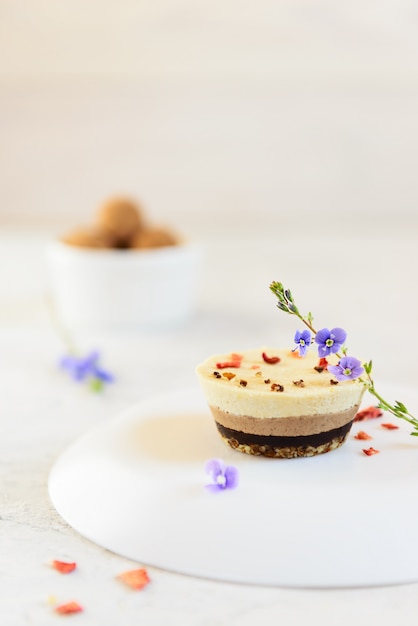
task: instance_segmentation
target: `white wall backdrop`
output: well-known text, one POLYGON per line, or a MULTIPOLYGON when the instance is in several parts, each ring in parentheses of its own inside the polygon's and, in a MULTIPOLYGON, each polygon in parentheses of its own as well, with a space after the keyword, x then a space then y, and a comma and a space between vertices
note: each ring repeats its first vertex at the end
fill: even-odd
POLYGON ((418 185, 418 5, 412 0, 353 0, 349 2, 330 0, 214 0, 208 3, 197 0, 70 0, 0 0, 0 224, 70 224, 89 220, 101 200, 114 193, 125 193, 143 200, 152 215, 162 220, 182 219, 199 225, 228 216, 243 224, 305 218, 314 221, 368 218, 370 223, 390 218, 417 225, 418 185))

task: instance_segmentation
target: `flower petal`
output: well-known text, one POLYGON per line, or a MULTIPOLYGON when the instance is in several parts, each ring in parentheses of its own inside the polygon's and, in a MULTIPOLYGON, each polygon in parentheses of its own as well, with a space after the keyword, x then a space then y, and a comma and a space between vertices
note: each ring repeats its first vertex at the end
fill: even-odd
POLYGON ((348 379, 348 378, 343 372, 343 368, 339 365, 334 366, 332 365, 328 365, 328 371, 335 376, 335 378, 339 381, 343 381, 348 379))
POLYGON ((237 487, 238 483, 238 479, 239 475, 238 470, 235 466, 229 466, 225 468, 226 488, 228 488, 232 489, 237 487))
POLYGON ((104 382, 114 382, 114 377, 112 374, 101 368, 96 366, 93 371, 93 375, 97 377, 99 379, 104 382))
POLYGON ((331 351, 330 347, 326 346, 325 344, 320 344, 322 345, 318 345, 318 356, 321 358, 325 358, 330 355, 331 351))
POLYGON ((364 373, 364 369, 361 365, 353 368, 351 378, 353 379, 357 378, 362 375, 363 371, 364 373))
POLYGON ((59 366, 63 368, 64 369, 69 369, 73 367, 75 362, 75 359, 73 355, 66 355, 62 357, 61 357, 59 361, 59 366))
POLYGON ((332 339, 333 339, 335 343, 337 343, 341 345, 345 342, 347 335, 346 331, 341 328, 337 327, 332 329, 331 328, 330 335, 332 339))
POLYGON ((215 481, 219 476, 224 474, 225 469, 225 465, 221 459, 214 458, 208 461, 205 466, 205 472, 215 481))
POLYGON ((308 348, 306 345, 300 345, 299 348, 299 352, 300 356, 304 357, 306 353, 308 348))
POLYGON ((100 354, 97 350, 94 350, 87 354, 85 358, 83 360, 86 366, 91 367, 95 366, 99 360, 100 354))
POLYGON ((301 334, 301 338, 309 345, 311 341, 311 334, 309 330, 304 330, 301 334))
POLYGON ((361 374, 364 370, 359 359, 356 358, 351 356, 347 356, 349 357, 344 357, 342 358, 340 363, 341 363, 342 368, 348 368, 352 371, 352 375, 355 372, 359 372, 353 375, 354 378, 361 374))
POLYGON ((208 491, 214 492, 217 492, 222 490, 225 488, 219 484, 213 483, 212 483, 205 485, 205 487, 208 491))
POLYGON ((315 338, 315 342, 318 344, 325 344, 325 343, 330 337, 330 330, 327 328, 323 328, 316 333, 315 338))
POLYGON ((364 369, 361 364, 361 363, 357 358, 349 356, 344 356, 336 366, 328 366, 328 370, 336 377, 338 381, 352 380, 358 377, 363 373, 364 369), (349 374, 345 374, 346 370, 349 370, 349 374))

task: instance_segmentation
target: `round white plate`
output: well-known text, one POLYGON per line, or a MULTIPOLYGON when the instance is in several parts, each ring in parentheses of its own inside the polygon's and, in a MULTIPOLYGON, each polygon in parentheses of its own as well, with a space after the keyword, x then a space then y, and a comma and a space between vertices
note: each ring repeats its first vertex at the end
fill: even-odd
MULTIPOLYGON (((284 460, 248 456, 227 448, 218 435, 200 390, 190 389, 157 398, 134 407, 119 417, 89 432, 68 449, 55 463, 49 477, 50 498, 60 515, 79 533, 107 549, 141 563, 184 574, 231 582, 299 587, 349 587, 418 582, 418 542, 415 537, 418 514, 418 438, 410 436, 411 426, 387 414, 382 418, 355 423, 348 441, 338 450, 312 458, 284 460), (238 488, 214 493, 204 488, 209 480, 204 471, 205 462, 216 456, 239 469, 238 488), (369 441, 357 441, 353 435, 363 429, 374 438, 369 441), (381 422, 392 422, 401 427, 396 430, 385 430, 381 422), (368 457, 361 450, 371 446, 381 451, 368 457)), ((388 389, 389 398, 402 400, 414 414, 418 410, 417 391, 388 389)), ((373 404, 373 398, 367 396, 364 405, 373 404)))

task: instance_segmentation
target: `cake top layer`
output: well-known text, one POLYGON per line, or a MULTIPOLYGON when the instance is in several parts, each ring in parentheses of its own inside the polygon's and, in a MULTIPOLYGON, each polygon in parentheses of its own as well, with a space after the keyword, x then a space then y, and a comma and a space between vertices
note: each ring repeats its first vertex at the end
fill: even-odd
POLYGON ((326 368, 327 364, 336 364, 339 360, 336 355, 331 355, 326 362, 313 353, 308 353, 303 358, 288 349, 266 347, 234 353, 213 355, 198 366, 196 371, 209 404, 227 411, 242 415, 251 415, 255 417, 284 417, 338 412, 359 404, 365 386, 358 380, 349 380, 339 383, 326 368))

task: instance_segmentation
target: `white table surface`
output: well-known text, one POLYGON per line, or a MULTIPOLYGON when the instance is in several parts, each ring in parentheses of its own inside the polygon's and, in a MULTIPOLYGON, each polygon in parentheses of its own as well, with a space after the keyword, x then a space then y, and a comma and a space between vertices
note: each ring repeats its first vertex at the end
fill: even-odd
POLYGON ((200 626, 270 623, 321 623, 327 625, 399 623, 415 624, 418 611, 418 584, 352 589, 295 589, 248 586, 192 578, 148 567, 152 583, 143 592, 133 592, 114 580, 119 572, 140 566, 105 550, 81 537, 57 515, 48 498, 47 481, 51 466, 63 450, 87 430, 108 421, 133 404, 162 392, 174 389, 196 385, 194 366, 210 353, 288 342, 293 336, 296 321, 279 312, 268 289, 270 280, 281 280, 292 289, 302 309, 312 310, 319 326, 340 325, 347 329, 350 352, 374 359, 376 378, 416 386, 418 337, 416 329, 418 299, 415 274, 418 267, 417 227, 397 225, 347 230, 337 222, 315 236, 302 224, 297 228, 233 235, 233 228, 223 234, 205 233, 206 253, 197 313, 187 326, 176 329, 125 334, 75 333, 74 337, 81 350, 100 347, 104 364, 115 373, 118 381, 97 395, 69 380, 55 365, 66 347, 52 325, 46 306, 48 287, 42 248, 52 233, 5 229, 0 235, 0 430, 0 622, 8 626, 56 624, 61 618, 52 611, 51 598, 63 602, 74 599, 82 604, 85 612, 68 617, 74 623, 93 625, 130 624, 200 626), (47 565, 51 559, 77 561, 77 571, 63 577, 47 565))

